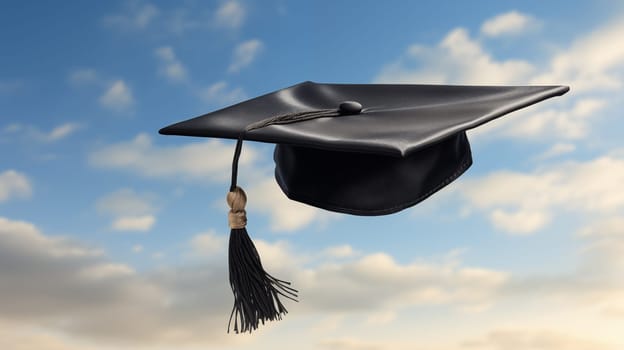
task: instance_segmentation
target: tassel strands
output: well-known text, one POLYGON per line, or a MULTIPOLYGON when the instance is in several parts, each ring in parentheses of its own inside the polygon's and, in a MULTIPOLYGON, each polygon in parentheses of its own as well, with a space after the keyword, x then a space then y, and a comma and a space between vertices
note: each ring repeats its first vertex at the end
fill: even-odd
POLYGON ((231 229, 229 245, 229 263, 230 283, 234 296, 234 305, 229 319, 228 334, 234 321, 233 330, 236 333, 256 330, 260 322, 279 320, 288 312, 278 297, 283 296, 296 302, 297 290, 289 287, 290 283, 273 277, 263 269, 259 255, 245 228, 246 222, 246 214, 244 208, 246 201, 246 195, 240 187, 236 187, 233 191, 227 194, 227 202, 231 209, 229 213, 229 222, 231 229))
POLYGON ((241 153, 244 134, 251 131, 272 125, 287 124, 308 120, 327 117, 332 117, 357 113, 361 110, 361 105, 356 102, 345 102, 337 109, 329 109, 298 112, 276 116, 248 125, 238 138, 233 159, 230 191, 226 199, 230 208, 228 219, 231 230, 229 244, 229 265, 230 283, 234 296, 234 304, 228 324, 228 334, 233 325, 234 333, 251 332, 258 328, 259 324, 268 321, 280 320, 288 312, 279 298, 279 295, 296 302, 298 291, 290 287, 290 283, 273 277, 264 270, 258 253, 246 230, 247 221, 245 207, 247 200, 245 192, 237 186, 238 164, 241 153))

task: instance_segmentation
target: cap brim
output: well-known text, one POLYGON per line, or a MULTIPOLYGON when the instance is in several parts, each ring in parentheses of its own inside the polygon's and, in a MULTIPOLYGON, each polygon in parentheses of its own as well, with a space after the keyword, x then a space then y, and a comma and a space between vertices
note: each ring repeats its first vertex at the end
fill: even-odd
POLYGON ((353 84, 323 84, 305 82, 160 129, 161 134, 235 139, 242 135, 245 140, 309 147, 328 150, 361 152, 399 156, 405 156, 427 145, 435 143, 452 135, 478 126, 509 113, 555 96, 563 95, 570 89, 566 86, 474 86, 426 85, 353 84), (364 107, 360 114, 317 119, 282 125, 273 125, 244 133, 246 126, 273 116, 304 111, 336 108, 342 101, 357 101, 364 107))

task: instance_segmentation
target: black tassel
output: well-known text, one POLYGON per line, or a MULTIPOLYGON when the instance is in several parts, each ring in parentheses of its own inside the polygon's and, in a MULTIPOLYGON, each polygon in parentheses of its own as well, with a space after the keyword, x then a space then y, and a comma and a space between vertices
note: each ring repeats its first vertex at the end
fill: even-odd
POLYGON ((228 193, 227 200, 230 207, 229 222, 231 229, 229 244, 229 272, 230 283, 234 296, 234 305, 230 317, 228 327, 228 334, 234 320, 234 333, 250 332, 258 328, 259 322, 281 320, 282 314, 286 314, 287 310, 279 299, 279 294, 291 300, 296 301, 298 291, 290 287, 290 283, 273 277, 263 269, 259 255, 245 228, 246 222, 246 214, 244 209, 246 202, 246 195, 240 187, 236 187, 228 193))

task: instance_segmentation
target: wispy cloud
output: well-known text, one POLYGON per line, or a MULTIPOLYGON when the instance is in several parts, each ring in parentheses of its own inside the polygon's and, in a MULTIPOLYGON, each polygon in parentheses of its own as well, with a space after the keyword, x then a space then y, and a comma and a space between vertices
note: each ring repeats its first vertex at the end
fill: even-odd
POLYGON ((106 27, 116 31, 127 32, 134 32, 182 35, 190 31, 212 29, 238 29, 244 24, 247 14, 245 6, 240 1, 230 0, 223 2, 215 9, 208 9, 202 8, 203 3, 188 2, 178 8, 160 8, 153 3, 137 0, 125 3, 117 13, 103 17, 101 23, 106 27))
POLYGON ((38 127, 31 125, 25 125, 17 123, 13 123, 6 126, 0 133, 6 134, 17 135, 30 141, 35 141, 49 143, 59 141, 68 137, 83 127, 83 125, 75 122, 69 122, 57 126, 48 131, 41 131, 38 127))
POLYGON ((359 254, 358 252, 354 250, 352 246, 347 244, 333 246, 326 248, 322 253, 331 258, 348 258, 353 257, 359 254))
POLYGON ((45 137, 49 141, 57 141, 65 138, 79 129, 80 125, 76 123, 66 123, 52 129, 45 137))
POLYGON ((127 111, 134 103, 134 98, 132 92, 130 88, 123 80, 119 79, 111 83, 104 93, 99 97, 99 103, 104 107, 116 112, 120 112, 127 111))
POLYGON ((0 80, 0 96, 2 95, 6 95, 14 93, 20 90, 25 87, 25 85, 24 81, 20 80, 0 80))
MULTIPOLYGON (((374 81, 380 82, 483 84, 555 84, 570 85, 574 93, 560 101, 554 101, 517 112, 510 116, 475 130, 473 134, 484 134, 502 136, 525 140, 548 140, 558 143, 589 136, 596 121, 611 104, 621 87, 624 76, 624 48, 611 44, 624 34, 623 21, 611 21, 588 34, 581 35, 567 47, 563 47, 544 62, 531 62, 520 59, 498 59, 487 50, 484 42, 471 37, 465 28, 457 28, 451 31, 435 46, 412 44, 400 58, 384 66, 374 81)), ((519 17, 506 13, 484 23, 483 27, 491 27, 498 22, 498 31, 506 27, 502 24, 515 21, 509 19, 519 17)))
POLYGON ((615 91, 621 90, 624 73, 624 47, 620 45, 612 45, 624 35, 624 21, 620 18, 601 27, 590 33, 581 36, 572 43, 570 47, 564 48, 550 59, 548 70, 534 78, 532 83, 536 84, 541 83, 556 82, 571 85, 576 93, 615 91))
POLYGON ((159 59, 160 63, 159 74, 165 77, 170 81, 175 83, 179 82, 183 82, 188 79, 188 75, 187 70, 182 63, 178 60, 172 47, 168 46, 164 46, 156 49, 155 52, 156 57, 159 59))
MULTIPOLYGON (((225 182, 229 176, 232 159, 233 147, 222 142, 215 140, 187 143, 181 146, 160 146, 153 144, 151 136, 145 134, 139 134, 132 140, 118 143, 103 147, 89 154, 89 163, 95 167, 115 169, 133 172, 146 177, 165 178, 225 182)), ((241 156, 240 163, 241 167, 247 166, 252 162, 256 155, 252 147, 248 147, 241 156)))
POLYGON ((415 44, 410 46, 402 57, 384 67, 374 80, 378 82, 395 83, 460 83, 483 84, 510 84, 523 82, 530 78, 535 68, 529 61, 511 59, 499 61, 484 49, 480 42, 470 37, 468 31, 463 28, 456 28, 447 34, 437 46, 431 47, 415 44))
POLYGON ((484 22, 481 27, 481 32, 485 35, 491 37, 496 37, 521 34, 538 26, 537 20, 531 16, 514 10, 509 12, 498 15, 484 22))
POLYGON ((145 29, 160 15, 160 10, 154 5, 150 3, 144 3, 140 1, 130 1, 124 3, 124 9, 119 13, 107 16, 103 18, 103 24, 112 28, 124 30, 134 30, 145 29))
POLYGON ((111 225, 111 228, 116 231, 131 231, 144 232, 148 231, 152 228, 156 221, 155 216, 151 215, 143 215, 141 216, 126 216, 115 218, 111 225))
POLYGON ((30 181, 25 174, 12 170, 7 170, 0 173, 0 204, 14 198, 27 198, 31 196, 32 192, 32 186, 30 181))
MULTIPOLYGON (((235 339, 226 335, 223 326, 231 307, 231 296, 227 285, 226 260, 202 260, 202 264, 183 265, 160 271, 141 272, 111 259, 100 252, 83 247, 78 241, 51 239, 32 224, 0 218, 0 270, 10 291, 0 287, 0 295, 5 301, 0 308, 5 315, 53 330, 90 337, 91 339, 140 342, 144 345, 161 343, 183 345, 189 342, 235 339), (75 322, 45 322, 52 320, 62 320, 70 316, 75 322), (185 332, 175 332, 182 326, 185 332)), ((300 253, 295 252, 282 242, 270 243, 258 240, 257 247, 267 269, 289 280, 297 270, 298 287, 306 290, 306 305, 292 305, 300 316, 329 310, 344 313, 356 313, 365 310, 374 312, 414 305, 463 305, 487 301, 506 278, 505 274, 484 269, 431 262, 400 264, 384 253, 370 254, 353 261, 304 269, 300 253)), ((224 255, 226 248, 223 243, 224 237, 208 233, 193 237, 192 242, 214 254, 224 255)))
POLYGON ((617 216, 604 219, 583 228, 578 232, 580 236, 599 237, 618 237, 624 241, 624 217, 617 216))
POLYGON ((101 106, 117 113, 129 111, 135 102, 132 91, 126 81, 122 79, 108 77, 92 68, 79 68, 71 71, 68 75, 67 80, 74 88, 95 88, 101 91, 98 101, 101 106))
POLYGON ((243 68, 248 66, 252 63, 263 48, 263 45, 261 41, 257 39, 253 39, 244 42, 240 44, 235 48, 233 56, 233 60, 228 69, 229 72, 238 72, 243 68))
POLYGON ((544 152, 536 157, 536 159, 541 160, 549 159, 573 152, 576 150, 576 145, 569 143, 557 143, 553 145, 548 149, 544 152))
POLYGON ((540 139, 561 140, 576 140, 586 138, 590 133, 591 127, 597 118, 601 118, 601 111, 607 107, 607 100, 600 98, 570 98, 570 101, 554 101, 546 106, 524 110, 514 113, 513 118, 491 125, 488 131, 498 128, 499 135, 524 140, 540 139))
POLYGON ((195 31, 209 27, 212 17, 210 13, 197 9, 179 8, 172 11, 171 12, 165 22, 164 28, 174 34, 181 35, 190 31, 195 31))
MULTIPOLYGON (((227 285, 227 267, 224 259, 202 259, 200 264, 182 265, 151 271, 140 271, 110 258, 100 250, 85 246, 78 241, 48 236, 31 223, 0 218, 0 273, 5 280, 0 295, 5 302, 0 305, 0 310, 5 317, 3 329, 27 325, 47 334, 63 334, 63 346, 79 336, 107 347, 122 341, 132 344, 185 347, 194 344, 236 342, 237 338, 226 335, 223 328, 231 306, 231 295, 227 285), (61 322, 69 317, 76 322, 61 322)), ((468 333, 451 334, 440 349, 497 349, 501 348, 570 349, 618 349, 606 339, 595 341, 597 333, 584 333, 583 337, 572 335, 566 325, 554 321, 552 298, 563 294, 574 297, 603 290, 600 285, 587 284, 573 276, 566 276, 569 280, 555 280, 547 283, 579 283, 583 288, 559 288, 557 293, 545 292, 543 281, 532 280, 520 287, 509 273, 464 264, 456 258, 441 261, 423 260, 402 263, 383 252, 366 254, 327 264, 312 263, 310 251, 295 251, 285 242, 270 243, 256 239, 256 245, 267 270, 295 283, 305 295, 305 303, 289 303, 288 322, 296 327, 298 323, 308 325, 315 315, 331 313, 349 321, 348 327, 340 322, 334 326, 338 333, 360 332, 371 327, 396 327, 395 323, 407 321, 398 311, 420 305, 437 312, 449 308, 461 310, 503 303, 506 288, 515 288, 515 295, 508 300, 515 305, 519 302, 518 290, 530 290, 541 296, 531 299, 538 311, 526 313, 529 322, 523 323, 514 312, 514 329, 501 329, 498 324, 483 336, 471 335, 484 329, 483 320, 506 312, 506 308, 489 308, 494 312, 479 316, 472 313, 466 317, 475 322, 475 329, 468 333), (551 331, 541 327, 548 322, 558 325, 551 331), (533 317, 551 315, 543 322, 535 322, 533 317)), ((192 237, 188 248, 205 254, 226 255, 225 237, 209 231, 192 237)), ((336 346, 359 349, 386 348, 375 338, 359 337, 357 341, 347 337, 324 340, 315 345, 331 349, 336 346)), ((612 259, 620 259, 623 245, 619 245, 620 257, 614 252, 604 254, 607 244, 591 249, 591 256, 609 257, 593 267, 605 277, 623 269, 624 264, 614 264, 612 259)), ((615 310, 618 289, 611 289, 590 300, 583 299, 583 303, 565 306, 573 312, 595 305, 610 305, 610 310, 615 310)), ((392 348, 413 349, 415 345, 408 338, 406 343, 392 343, 392 348)), ((467 318, 455 312, 456 324, 467 318)), ((595 279, 595 275, 586 270, 585 278, 595 279)), ((444 319, 445 325, 454 322, 444 319)), ((603 320, 600 325, 610 324, 603 320)))
POLYGON ((584 350, 588 349, 603 350, 615 350, 615 348, 609 344, 601 341, 589 340, 581 334, 568 334, 560 332, 541 329, 532 329, 532 326, 525 329, 499 329, 492 331, 481 339, 462 342, 462 349, 475 349, 484 350, 507 349, 555 350, 584 350))
POLYGON ((235 29, 241 27, 245 19, 246 15, 246 9, 239 1, 230 0, 225 2, 217 9, 214 20, 217 25, 222 27, 231 28, 235 29))
POLYGON ((230 88, 227 82, 223 81, 219 81, 199 91, 199 96, 205 101, 212 104, 223 105, 239 102, 245 99, 246 95, 242 88, 230 88))
MULTIPOLYGON (((146 177, 181 179, 189 181, 201 181, 226 182, 230 175, 233 150, 233 146, 216 140, 212 140, 190 143, 180 146, 163 147, 153 144, 151 137, 145 134, 139 134, 133 140, 106 146, 90 154, 89 161, 95 167, 130 171, 146 177)), ((272 178, 260 176, 258 169, 252 170, 259 154, 249 145, 242 154, 239 165, 242 174, 256 174, 252 185, 245 189, 250 197, 249 206, 254 212, 270 215, 271 230, 281 232, 294 231, 313 223, 320 224, 338 216, 314 207, 289 200, 272 178)))
POLYGON ((98 83, 100 79, 96 70, 91 68, 82 68, 78 69, 75 69, 70 72, 68 77, 68 81, 72 84, 77 86, 82 85, 98 83))
POLYGON ((487 212, 492 223, 501 230, 514 234, 529 234, 544 228, 551 221, 553 216, 563 211, 570 211, 582 215, 594 214, 609 215, 624 209, 624 159, 614 157, 605 156, 584 162, 553 164, 530 173, 501 171, 490 174, 482 178, 467 180, 461 183, 460 190, 467 198, 471 206, 487 212))
POLYGON ((124 188, 109 194, 99 199, 96 205, 97 209, 102 213, 114 217, 110 227, 116 231, 135 231, 144 232, 148 231, 152 228, 156 221, 154 214, 157 210, 155 203, 158 199, 152 194, 137 194, 133 189, 124 188))
POLYGON ((145 194, 139 195, 134 190, 127 188, 123 188, 109 194, 98 200, 97 207, 99 211, 117 216, 130 215, 141 215, 150 213, 155 211, 154 201, 156 200, 155 196, 151 194, 145 194))
POLYGON ((322 224, 332 219, 339 218, 336 214, 294 201, 287 198, 272 177, 268 177, 264 179, 256 179, 253 184, 247 190, 249 200, 248 203, 249 208, 255 212, 269 215, 271 224, 271 230, 279 232, 292 232, 312 224, 322 224))
POLYGON ((227 241, 226 237, 216 234, 215 230, 211 230, 206 232, 198 234, 192 237, 189 244, 191 248, 192 253, 199 256, 210 256, 219 253, 219 256, 224 257, 224 253, 226 250, 226 245, 227 241))

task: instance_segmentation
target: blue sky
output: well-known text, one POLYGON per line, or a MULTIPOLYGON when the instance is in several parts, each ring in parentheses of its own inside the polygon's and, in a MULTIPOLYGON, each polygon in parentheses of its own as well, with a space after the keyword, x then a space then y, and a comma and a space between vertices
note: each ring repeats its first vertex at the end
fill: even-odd
POLYGON ((618 349, 624 345, 620 330, 624 324, 624 185, 623 101, 624 49, 617 43, 624 34, 624 3, 605 1, 480 1, 476 2, 408 1, 184 1, 36 2, 2 1, 0 20, 0 296, 0 346, 6 349, 127 349, 266 348, 297 341, 303 349, 618 349), (306 80, 344 83, 527 84, 570 85, 571 93, 520 111, 469 133, 475 163, 464 176, 420 205, 397 214, 380 217, 355 217, 330 213, 286 200, 273 180, 272 145, 245 143, 240 182, 249 194, 249 229, 269 271, 293 281, 301 291, 301 299, 282 322, 264 327, 250 337, 224 334, 231 302, 226 269, 227 215, 225 202, 233 142, 157 135, 161 127, 306 80))

